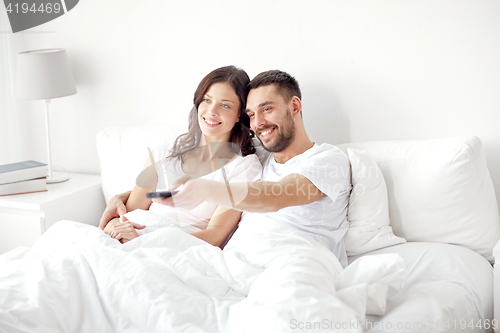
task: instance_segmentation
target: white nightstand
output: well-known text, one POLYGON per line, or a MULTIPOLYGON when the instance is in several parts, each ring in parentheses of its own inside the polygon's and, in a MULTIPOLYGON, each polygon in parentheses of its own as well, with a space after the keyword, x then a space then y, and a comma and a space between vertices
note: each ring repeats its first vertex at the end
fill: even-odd
POLYGON ((80 174, 72 173, 68 181, 60 183, 47 185, 48 192, 44 192, 5 196, 0 196, 0 254, 19 246, 32 246, 41 234, 57 221, 64 220, 70 220, 98 226, 100 217, 106 206, 101 187, 101 180, 99 175, 80 174))

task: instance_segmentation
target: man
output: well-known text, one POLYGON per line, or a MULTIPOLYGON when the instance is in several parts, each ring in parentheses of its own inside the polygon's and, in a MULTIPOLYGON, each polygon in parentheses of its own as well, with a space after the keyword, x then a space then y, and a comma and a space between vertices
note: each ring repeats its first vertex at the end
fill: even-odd
MULTIPOLYGON (((263 166, 263 173, 261 181, 249 183, 231 184, 220 183, 199 178, 186 182, 178 193, 168 199, 153 199, 159 203, 191 209, 203 201, 208 201, 243 211, 242 221, 265 216, 274 220, 285 222, 313 236, 315 240, 329 248, 338 258, 343 267, 348 264, 343 239, 349 225, 346 218, 349 194, 351 189, 350 176, 350 166, 346 154, 336 147, 328 144, 316 144, 310 141, 303 124, 301 94, 297 81, 287 73, 275 70, 258 74, 249 84, 249 92, 247 102, 247 111, 252 129, 264 148, 258 149, 259 157, 263 166)), ((119 215, 124 213, 121 202, 126 201, 127 193, 111 200, 104 215, 119 215), (117 214, 119 206, 122 212, 117 214)))

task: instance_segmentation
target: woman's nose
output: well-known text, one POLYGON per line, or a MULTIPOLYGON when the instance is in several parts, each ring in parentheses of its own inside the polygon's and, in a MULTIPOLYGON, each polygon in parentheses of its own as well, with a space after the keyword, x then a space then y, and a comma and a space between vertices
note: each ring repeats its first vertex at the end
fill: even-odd
POLYGON ((216 105, 214 104, 216 103, 211 103, 213 104, 210 104, 207 111, 211 114, 213 115, 217 115, 218 114, 218 110, 216 105))

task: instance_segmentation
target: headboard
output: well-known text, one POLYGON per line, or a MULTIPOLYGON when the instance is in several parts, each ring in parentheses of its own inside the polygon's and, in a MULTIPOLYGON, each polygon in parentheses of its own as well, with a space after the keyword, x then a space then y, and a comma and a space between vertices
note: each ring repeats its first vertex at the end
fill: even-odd
MULTIPOLYGON (((479 138, 472 136, 463 136, 452 138, 427 140, 381 141, 341 144, 337 146, 344 150, 351 148, 365 151, 375 159, 385 179, 388 191, 390 220, 395 235, 404 238, 408 241, 424 241, 457 244, 471 249, 479 253, 492 262, 492 249, 500 237, 500 220, 494 188, 488 171, 483 147, 479 138)), ((115 194, 132 189, 148 155, 148 147, 172 141, 180 134, 186 131, 185 124, 171 124, 160 126, 135 126, 107 128, 98 134, 97 143, 101 166, 102 185, 106 202, 115 194)))

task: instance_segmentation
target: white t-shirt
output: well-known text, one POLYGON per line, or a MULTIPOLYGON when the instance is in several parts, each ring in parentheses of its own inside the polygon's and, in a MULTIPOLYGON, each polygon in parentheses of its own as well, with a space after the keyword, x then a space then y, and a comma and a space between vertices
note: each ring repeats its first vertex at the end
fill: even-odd
MULTIPOLYGON (((299 174, 307 178, 326 196, 312 203, 306 205, 286 207, 276 212, 266 213, 256 213, 244 212, 241 221, 246 221, 263 215, 274 220, 284 222, 312 235, 314 239, 328 248, 336 255, 343 267, 347 267, 347 258, 343 238, 347 231, 349 226, 347 218, 348 201, 351 189, 351 176, 350 165, 347 155, 340 149, 332 145, 325 144, 317 144, 303 153, 294 157, 282 164, 276 162, 272 154, 264 154, 259 148, 258 153, 263 167, 262 180, 275 182, 290 174, 299 174)), ((308 193, 308 188, 298 189, 302 193, 308 193)), ((316 191, 313 187, 310 191, 316 191)))
MULTIPOLYGON (((159 204, 153 202, 148 211, 138 209, 124 215, 131 221, 140 224, 147 225, 145 229, 136 231, 140 234, 151 232, 161 227, 169 225, 177 225, 187 232, 192 233, 206 228, 218 205, 210 202, 203 202, 191 210, 159 204)), ((253 182, 260 179, 262 168, 258 158, 254 153, 246 156, 237 155, 223 166, 229 183, 253 182)), ((172 183, 184 176, 181 162, 178 158, 168 159, 164 160, 169 154, 173 144, 159 146, 154 149, 154 156, 155 162, 162 161, 157 168, 157 171, 159 180, 158 184, 164 184, 156 189, 158 191, 167 190, 172 183)), ((200 178, 222 182, 225 181, 221 168, 200 178)))

